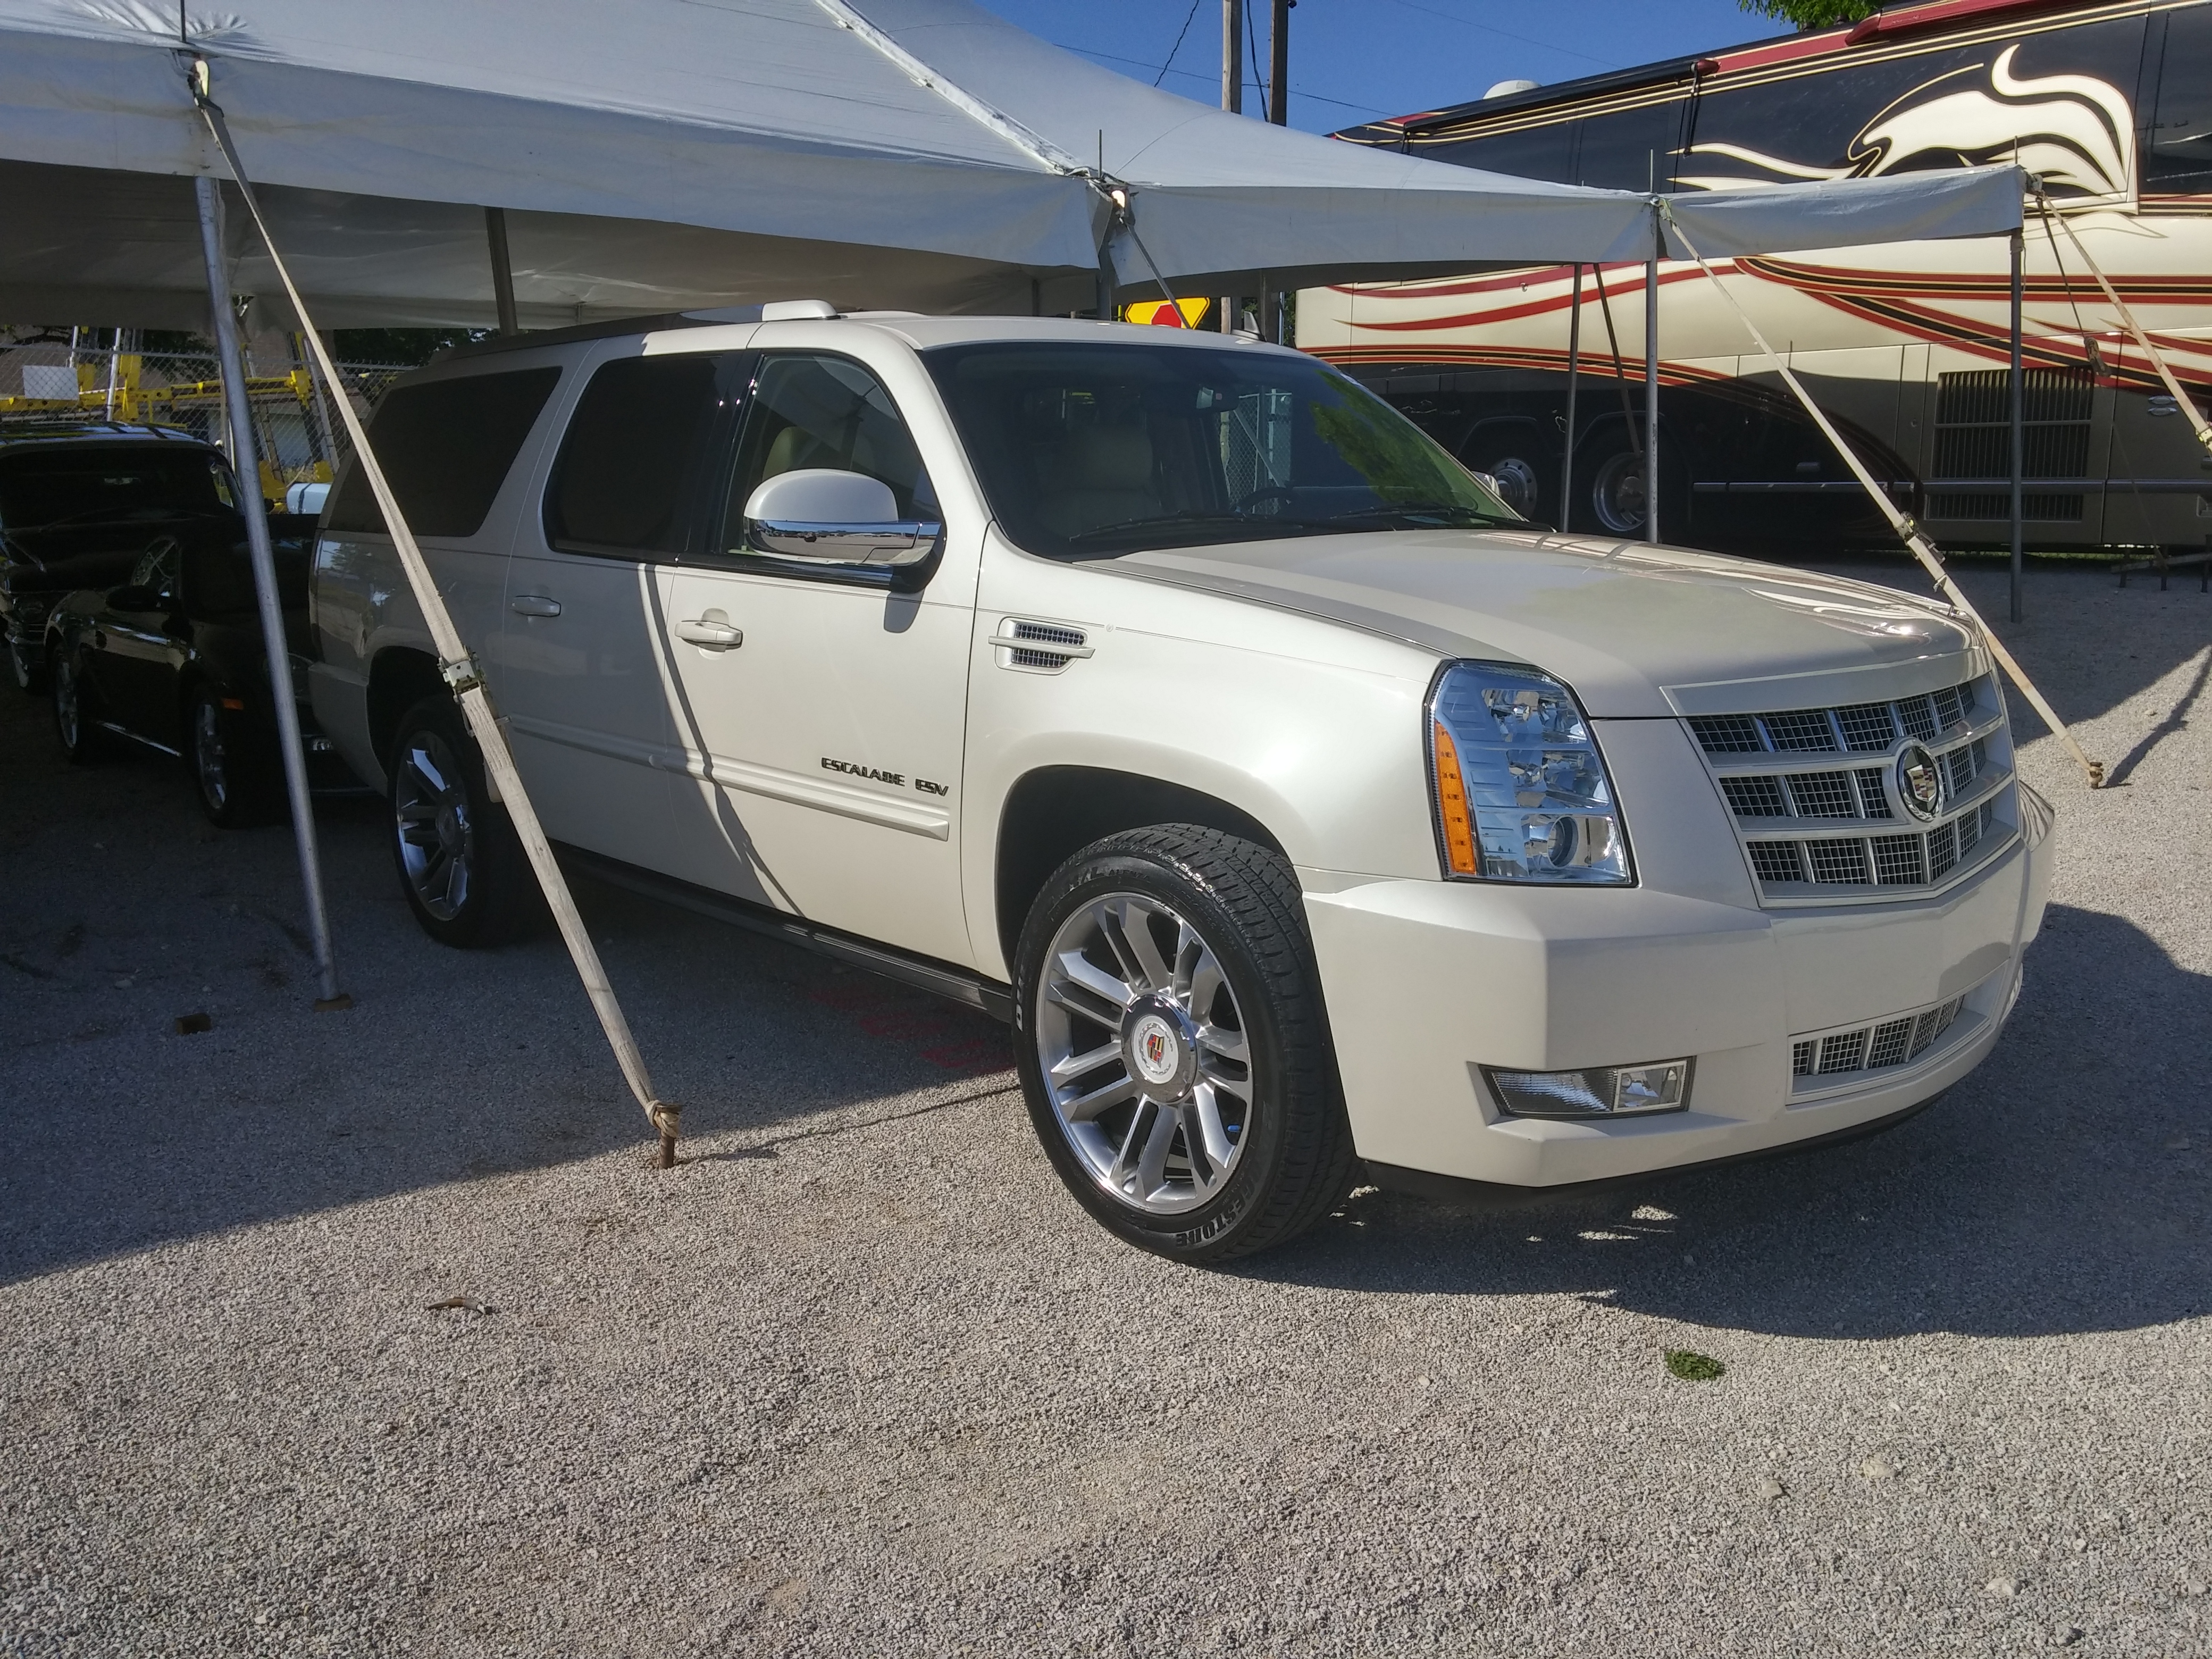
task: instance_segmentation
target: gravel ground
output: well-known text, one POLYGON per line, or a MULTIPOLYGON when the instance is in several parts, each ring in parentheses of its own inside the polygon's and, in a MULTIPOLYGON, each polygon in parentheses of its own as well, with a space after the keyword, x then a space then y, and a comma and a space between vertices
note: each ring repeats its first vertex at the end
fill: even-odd
POLYGON ((2022 769, 2062 811, 2055 902, 2008 1039, 1946 1103, 1888 1136, 1803 1160, 1692 1176, 1608 1199, 1468 1211, 1364 1191, 1304 1242, 1226 1273, 1185 1271, 1118 1246, 1078 1213, 1030 1140, 997 1027, 774 945, 596 888, 583 901, 663 1088, 689 1103, 689 1162, 661 1173, 551 936, 490 956, 442 951, 413 929, 362 800, 323 814, 349 1013, 315 1015, 285 834, 205 830, 175 769, 147 759, 67 769, 32 703, 0 708, 0 1651, 23 1655, 1393 1654, 2212 1653, 2212 1286, 2207 867, 2212 599, 2075 572, 2039 573, 2017 648, 2122 786, 2091 797, 2047 738, 2027 745, 2022 769), (1718 1358, 1717 1382, 1671 1376, 1666 1349, 1718 1358), (213 1031, 177 1037, 172 1019, 204 1010, 213 1031))

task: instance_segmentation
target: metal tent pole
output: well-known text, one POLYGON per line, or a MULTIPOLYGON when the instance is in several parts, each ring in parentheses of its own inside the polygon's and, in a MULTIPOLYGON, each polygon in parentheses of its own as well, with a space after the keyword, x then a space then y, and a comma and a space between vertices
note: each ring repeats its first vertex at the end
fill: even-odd
POLYGON ((2009 236, 2010 275, 2009 344, 2010 532, 2009 620, 2020 623, 2024 615, 2023 583, 2024 380, 2022 348, 2024 230, 2016 228, 2009 236))
POLYGON ((504 209, 487 206, 484 210, 499 334, 510 337, 520 333, 517 317, 509 246, 504 209))
MULTIPOLYGON (((1222 40, 1220 107, 1226 112, 1241 113, 1243 82, 1242 51, 1243 33, 1242 0, 1222 0, 1222 40)), ((1218 332, 1225 336, 1234 333, 1237 326, 1237 295, 1219 295, 1216 297, 1217 308, 1216 325, 1218 332)))
MULTIPOLYGON (((389 481, 349 401, 340 396, 336 406, 438 654, 441 677, 450 688, 479 750, 494 788, 503 801, 624 1079, 659 1136, 660 1167, 675 1167, 682 1108, 655 1096, 646 1065, 521 780, 482 678, 480 663, 464 644, 389 481)), ((337 386, 338 377, 252 191, 221 111, 210 96, 210 70, 205 59, 196 59, 190 69, 192 97, 235 180, 327 386, 337 386)))
POLYGON ((1563 533, 1570 531, 1572 498, 1571 483, 1577 414, 1582 272, 1580 261, 1573 265, 1568 356, 1565 445, 1559 489, 1559 529, 1563 533))
POLYGON ((1645 423, 1644 464, 1646 512, 1645 541, 1655 544, 1659 541, 1659 477, 1657 429, 1659 410, 1658 298, 1659 263, 1656 252, 1646 264, 1645 326, 1645 423))
POLYGON ((234 477, 239 489, 269 671, 270 701, 276 724, 320 991, 314 1008, 324 1012, 351 1006, 337 988, 335 963, 286 635, 264 503, 261 502, 258 456, 238 328, 222 246, 218 185, 204 174, 194 184, 234 477))

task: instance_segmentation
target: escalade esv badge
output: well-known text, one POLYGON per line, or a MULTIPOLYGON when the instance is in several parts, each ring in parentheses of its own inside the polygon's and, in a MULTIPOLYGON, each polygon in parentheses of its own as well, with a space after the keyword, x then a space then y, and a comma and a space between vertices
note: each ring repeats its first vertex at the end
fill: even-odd
POLYGON ((1895 764, 1895 778, 1898 793, 1907 810, 1923 821, 1932 821, 1940 812, 1942 798, 1942 777, 1936 759, 1923 745, 1912 742, 1899 751, 1895 764))

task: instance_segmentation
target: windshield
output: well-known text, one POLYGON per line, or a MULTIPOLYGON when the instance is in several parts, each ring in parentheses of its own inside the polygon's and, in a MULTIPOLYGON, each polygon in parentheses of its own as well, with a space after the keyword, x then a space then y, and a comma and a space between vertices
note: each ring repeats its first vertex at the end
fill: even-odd
POLYGON ((1085 557, 1152 549, 1359 531, 1522 525, 1523 520, 1390 406, 1317 360, 1267 349, 1105 343, 994 343, 940 348, 924 353, 1004 532, 1026 550, 1053 557, 1085 557))
POLYGON ((15 531, 68 525, 143 521, 222 513, 233 507, 230 480, 219 460, 204 450, 180 447, 159 449, 104 446, 31 451, 0 463, 0 525, 15 531))

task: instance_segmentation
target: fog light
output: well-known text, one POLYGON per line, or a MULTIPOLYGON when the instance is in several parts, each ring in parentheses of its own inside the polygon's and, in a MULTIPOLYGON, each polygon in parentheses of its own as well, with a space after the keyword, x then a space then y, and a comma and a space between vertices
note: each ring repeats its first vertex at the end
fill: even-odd
POLYGON ((1683 1059, 1630 1066, 1555 1072, 1526 1072, 1484 1067, 1482 1071, 1504 1109, 1513 1115, 1548 1118, 1607 1117, 1682 1109, 1687 1106, 1692 1060, 1683 1059))

